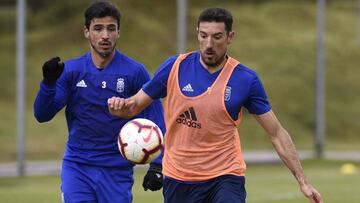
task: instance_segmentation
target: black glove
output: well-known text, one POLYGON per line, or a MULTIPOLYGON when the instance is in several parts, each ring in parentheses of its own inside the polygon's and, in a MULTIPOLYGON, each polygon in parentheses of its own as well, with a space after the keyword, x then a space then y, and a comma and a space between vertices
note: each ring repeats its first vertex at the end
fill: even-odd
POLYGON ((152 191, 155 191, 161 189, 163 185, 163 181, 162 166, 160 165, 151 163, 148 171, 144 178, 143 183, 143 187, 146 192, 148 188, 149 189, 152 191))
POLYGON ((42 67, 43 75, 43 82, 47 85, 51 85, 55 84, 57 80, 60 76, 63 71, 64 67, 64 63, 61 62, 59 57, 55 57, 45 62, 42 67))

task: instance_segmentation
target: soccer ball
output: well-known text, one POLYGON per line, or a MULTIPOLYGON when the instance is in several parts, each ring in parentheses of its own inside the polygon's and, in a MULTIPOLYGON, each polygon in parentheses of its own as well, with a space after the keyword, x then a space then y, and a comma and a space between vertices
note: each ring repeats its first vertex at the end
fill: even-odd
POLYGON ((123 157, 134 164, 146 164, 152 161, 160 155, 163 145, 163 135, 159 127, 153 122, 147 119, 142 118, 139 118, 128 121, 121 129, 118 138, 118 147, 120 152, 123 157))

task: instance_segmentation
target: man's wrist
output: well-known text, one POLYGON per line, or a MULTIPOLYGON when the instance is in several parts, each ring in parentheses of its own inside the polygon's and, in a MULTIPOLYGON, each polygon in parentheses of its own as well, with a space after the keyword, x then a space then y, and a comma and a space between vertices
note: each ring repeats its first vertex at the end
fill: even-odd
POLYGON ((154 163, 150 163, 149 171, 153 171, 157 172, 162 173, 162 165, 154 163))
POLYGON ((52 85, 56 84, 57 78, 51 77, 44 77, 43 79, 43 83, 47 85, 52 85))

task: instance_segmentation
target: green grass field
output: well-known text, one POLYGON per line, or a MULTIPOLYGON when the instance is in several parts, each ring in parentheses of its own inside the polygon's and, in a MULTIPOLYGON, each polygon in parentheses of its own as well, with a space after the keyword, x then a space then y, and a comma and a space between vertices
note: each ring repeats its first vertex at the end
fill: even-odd
MULTIPOLYGON (((248 194, 247 203, 303 203, 307 202, 300 191, 295 180, 287 169, 283 164, 261 165, 248 165, 246 188, 248 194)), ((360 202, 359 188, 360 178, 360 163, 355 163, 358 171, 354 174, 344 174, 340 173, 340 167, 345 163, 336 161, 323 161, 311 160, 303 162, 303 166, 307 175, 314 186, 321 192, 326 203, 355 203, 360 202)), ((0 178, 0 202, 13 203, 50 203, 61 202, 59 186, 61 180, 56 176, 44 176, 40 177, 8 178, 0 178)), ((135 171, 135 185, 133 189, 134 197, 134 203, 159 203, 163 201, 161 192, 144 192, 141 185, 145 170, 140 169, 135 171)))

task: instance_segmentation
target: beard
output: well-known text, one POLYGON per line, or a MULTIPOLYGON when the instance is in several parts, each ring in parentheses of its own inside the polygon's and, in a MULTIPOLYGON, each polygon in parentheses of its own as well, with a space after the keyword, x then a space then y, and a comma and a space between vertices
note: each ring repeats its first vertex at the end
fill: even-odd
POLYGON ((101 44, 105 42, 103 42, 99 42, 98 44, 99 46, 97 46, 92 43, 90 43, 92 48, 93 48, 93 50, 103 58, 107 58, 111 56, 114 51, 116 44, 116 42, 113 46, 111 43, 111 42, 108 42, 108 41, 104 43, 109 43, 110 43, 111 46, 112 47, 106 50, 100 50, 100 48, 98 48, 100 45, 101 44))
POLYGON ((221 56, 220 57, 216 57, 215 53, 213 56, 214 59, 213 60, 209 59, 205 56, 205 53, 202 53, 201 56, 202 60, 205 64, 206 65, 209 67, 213 67, 215 68, 219 66, 224 60, 226 55, 226 53, 225 53, 221 56))

